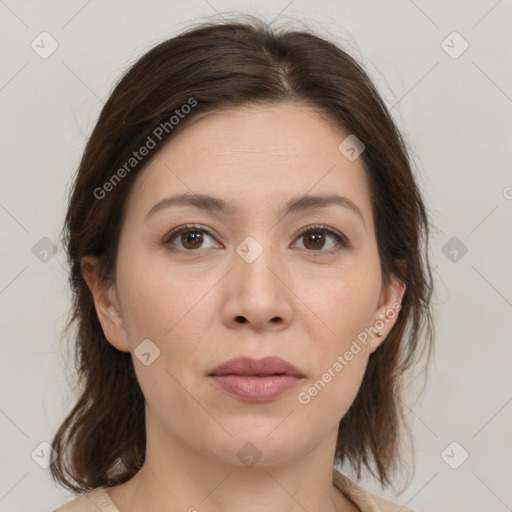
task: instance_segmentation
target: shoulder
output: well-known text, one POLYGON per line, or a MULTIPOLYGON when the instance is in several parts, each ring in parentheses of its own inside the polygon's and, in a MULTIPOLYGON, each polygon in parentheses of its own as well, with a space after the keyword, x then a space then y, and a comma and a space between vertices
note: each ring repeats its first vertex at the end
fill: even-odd
MULTIPOLYGON (((367 491, 338 471, 334 469, 333 478, 333 483, 341 492, 355 503, 362 512, 415 512, 367 491)), ((52 512, 99 512, 119 512, 110 498, 104 487, 98 487, 66 503, 52 512)))
POLYGON ((358 485, 343 474, 334 469, 333 478, 333 483, 341 492, 355 503, 362 512, 415 512, 412 510, 407 508, 369 492, 358 485))
POLYGON ((56 509, 51 512, 54 512, 119 512, 110 498, 104 487, 97 487, 68 502, 56 509))

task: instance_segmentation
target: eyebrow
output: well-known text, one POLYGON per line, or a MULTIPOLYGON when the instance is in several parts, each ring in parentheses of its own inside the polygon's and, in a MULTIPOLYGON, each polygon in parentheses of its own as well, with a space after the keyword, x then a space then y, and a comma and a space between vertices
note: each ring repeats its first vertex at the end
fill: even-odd
MULTIPOLYGON (((145 217, 146 220, 157 212, 170 207, 191 206, 201 209, 231 215, 235 215, 238 210, 234 204, 212 196, 204 194, 196 194, 185 193, 165 198, 156 203, 148 212, 145 217)), ((306 195, 289 200, 281 209, 276 212, 278 217, 283 217, 291 213, 297 213, 312 209, 321 208, 326 208, 334 205, 343 207, 357 214, 365 225, 365 220, 359 207, 349 198, 335 194, 330 194, 326 195, 306 195)))

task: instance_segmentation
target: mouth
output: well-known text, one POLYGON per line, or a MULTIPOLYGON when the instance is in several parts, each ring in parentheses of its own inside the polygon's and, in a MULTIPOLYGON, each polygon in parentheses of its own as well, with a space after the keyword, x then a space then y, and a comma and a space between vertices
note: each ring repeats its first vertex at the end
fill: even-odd
POLYGON ((237 358, 226 362, 216 368, 208 375, 218 387, 228 394, 244 401, 255 402, 266 402, 277 398, 297 385, 304 377, 303 373, 290 363, 280 358, 274 357, 269 357, 258 360, 249 358, 237 358))

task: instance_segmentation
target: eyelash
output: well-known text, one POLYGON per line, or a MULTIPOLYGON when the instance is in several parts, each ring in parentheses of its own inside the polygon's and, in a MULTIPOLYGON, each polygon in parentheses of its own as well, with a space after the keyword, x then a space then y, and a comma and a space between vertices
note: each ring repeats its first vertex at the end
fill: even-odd
POLYGON ((336 252, 342 248, 348 248, 350 244, 347 238, 336 230, 328 226, 322 225, 311 225, 304 228, 298 233, 297 238, 298 239, 308 232, 320 232, 329 234, 333 236, 338 243, 338 247, 333 248, 328 250, 310 251, 308 252, 316 253, 314 252, 322 253, 320 252, 329 253, 327 254, 336 252))
MULTIPOLYGON (((350 242, 345 236, 332 228, 324 225, 311 225, 304 228, 298 233, 297 238, 298 239, 305 234, 309 232, 320 232, 332 235, 338 243, 338 247, 333 248, 326 250, 320 250, 316 251, 312 250, 307 252, 316 253, 324 253, 331 254, 337 252, 342 248, 346 248, 350 247, 350 242)), ((209 232, 200 226, 193 224, 188 224, 175 229, 168 233, 164 238, 162 242, 167 245, 171 251, 177 252, 179 251, 194 254, 202 249, 192 250, 185 250, 177 248, 173 248, 170 243, 173 238, 183 232, 196 230, 207 234, 211 237, 214 238, 209 232)))

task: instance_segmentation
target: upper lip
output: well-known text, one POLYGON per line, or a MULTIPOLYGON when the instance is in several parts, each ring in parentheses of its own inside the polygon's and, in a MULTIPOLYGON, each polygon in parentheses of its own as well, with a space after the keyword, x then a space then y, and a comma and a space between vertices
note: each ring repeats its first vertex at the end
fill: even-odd
POLYGON ((212 376, 235 375, 251 376, 258 375, 284 375, 300 377, 305 377, 297 368, 290 363, 278 357, 265 357, 261 359, 255 359, 247 357, 239 357, 230 360, 216 367, 209 375, 212 376))

